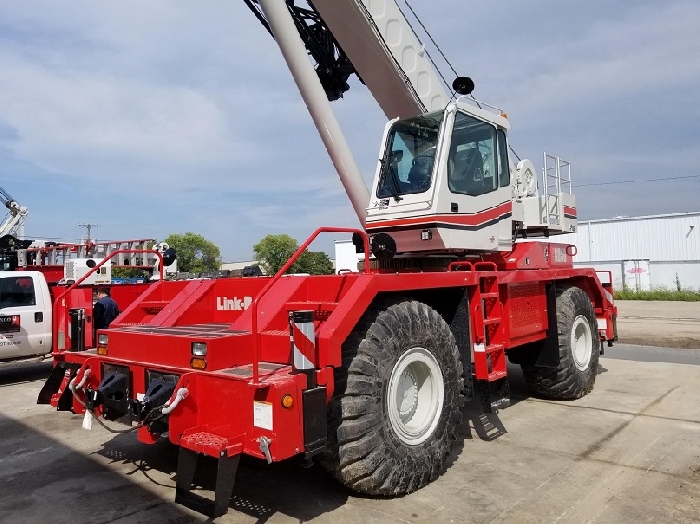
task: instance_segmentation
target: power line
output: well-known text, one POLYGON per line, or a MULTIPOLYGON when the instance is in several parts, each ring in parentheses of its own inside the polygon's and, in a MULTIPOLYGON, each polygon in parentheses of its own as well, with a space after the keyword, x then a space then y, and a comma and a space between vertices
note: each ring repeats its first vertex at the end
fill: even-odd
POLYGON ((594 183, 582 184, 574 184, 574 187, 601 186, 604 185, 625 184, 630 183, 647 182, 651 182, 673 180, 683 179, 696 178, 700 177, 700 173, 695 175, 692 175, 671 177, 667 177, 650 179, 636 180, 631 180, 615 181, 594 183))
POLYGON ((25 235, 26 237, 30 236, 36 239, 50 241, 58 241, 69 242, 69 240, 64 237, 53 237, 40 235, 36 234, 31 234, 33 235, 25 235))

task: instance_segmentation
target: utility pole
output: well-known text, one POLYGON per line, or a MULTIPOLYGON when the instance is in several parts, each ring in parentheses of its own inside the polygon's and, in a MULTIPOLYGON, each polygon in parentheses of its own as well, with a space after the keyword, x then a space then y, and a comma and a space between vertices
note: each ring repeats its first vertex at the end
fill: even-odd
POLYGON ((91 238, 91 229, 99 227, 99 225, 97 224, 92 224, 88 223, 86 224, 78 224, 80 228, 81 227, 85 227, 87 232, 86 237, 86 242, 90 242, 91 238))

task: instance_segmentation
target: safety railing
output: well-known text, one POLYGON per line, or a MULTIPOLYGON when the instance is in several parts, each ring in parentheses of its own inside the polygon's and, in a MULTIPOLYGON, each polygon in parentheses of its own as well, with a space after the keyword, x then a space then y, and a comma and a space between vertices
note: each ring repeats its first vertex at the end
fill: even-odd
POLYGON ((560 198, 563 193, 572 193, 571 172, 570 162, 564 160, 557 156, 550 155, 545 152, 543 155, 543 160, 544 164, 542 176, 542 185, 544 196, 544 213, 542 217, 542 223, 546 225, 562 225, 561 206, 560 198))
MULTIPOLYGON (((155 243, 155 239, 138 239, 132 240, 97 242, 88 241, 80 244, 49 243, 49 245, 38 247, 31 247, 26 250, 28 256, 31 260, 31 265, 39 266, 54 265, 64 265, 66 261, 75 258, 95 258, 104 257, 115 251, 120 250, 122 254, 126 252, 134 254, 143 252, 149 243, 155 243)), ((129 259, 117 258, 117 266, 126 266, 140 268, 148 267, 147 263, 138 264, 133 256, 129 259)))
MULTIPOLYGON (((52 314, 52 336, 53 344, 58 345, 58 316, 59 304, 62 299, 94 273, 113 257, 119 254, 130 253, 153 253, 160 259, 158 264, 161 282, 164 278, 164 266, 162 253, 154 250, 118 250, 111 253, 89 270, 87 273, 70 285, 60 294, 54 300, 52 314)), ((64 350, 67 348, 59 348, 64 350)))
POLYGON ((613 276, 612 271, 608 270, 595 270, 597 276, 606 295, 607 300, 610 304, 614 304, 614 299, 613 276), (601 279, 602 275, 606 275, 608 277, 606 279, 602 278, 601 279))
POLYGON ((253 338, 254 351, 253 356, 253 384, 259 384, 260 335, 258 332, 258 305, 261 300, 273 286, 286 272, 294 263, 298 258, 316 238, 321 233, 331 232, 336 233, 358 233, 363 240, 365 259, 365 264, 364 273, 370 274, 369 253, 369 241, 367 235, 363 230, 351 228, 329 227, 320 227, 298 249, 254 298, 250 308, 251 312, 251 330, 253 338))
POLYGON ((473 266, 472 262, 468 261, 453 261, 448 266, 448 272, 457 271, 473 271, 473 266))

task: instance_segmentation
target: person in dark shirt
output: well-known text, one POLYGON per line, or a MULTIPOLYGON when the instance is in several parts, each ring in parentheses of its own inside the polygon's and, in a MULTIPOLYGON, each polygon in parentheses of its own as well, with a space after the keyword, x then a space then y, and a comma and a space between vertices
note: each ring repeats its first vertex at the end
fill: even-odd
POLYGON ((107 289, 103 288, 100 288, 96 291, 98 300, 93 307, 94 329, 104 329, 108 328, 112 321, 118 316, 119 312, 117 303, 110 297, 107 289))

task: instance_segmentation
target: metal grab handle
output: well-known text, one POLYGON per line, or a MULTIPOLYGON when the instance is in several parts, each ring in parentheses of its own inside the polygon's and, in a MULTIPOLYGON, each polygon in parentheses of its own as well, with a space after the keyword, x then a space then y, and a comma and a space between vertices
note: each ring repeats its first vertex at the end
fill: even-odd
POLYGON ((362 230, 353 228, 329 227, 322 227, 317 229, 295 253, 290 258, 259 293, 255 297, 251 305, 251 327, 254 343, 253 368, 253 383, 259 383, 259 362, 260 344, 257 321, 258 305, 260 301, 272 287, 284 274, 320 233, 328 232, 343 233, 358 233, 363 239, 365 258, 365 266, 364 273, 367 274, 371 273, 369 266, 369 241, 366 232, 362 230))

